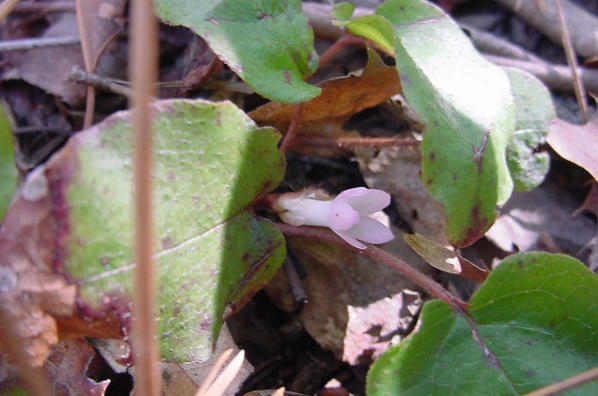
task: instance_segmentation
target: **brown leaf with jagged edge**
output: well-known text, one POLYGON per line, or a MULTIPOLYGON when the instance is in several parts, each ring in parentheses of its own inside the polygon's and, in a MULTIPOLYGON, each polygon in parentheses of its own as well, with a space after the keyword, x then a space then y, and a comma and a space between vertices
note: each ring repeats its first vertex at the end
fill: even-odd
MULTIPOLYGON (((96 357, 96 353, 87 340, 81 338, 61 340, 53 347, 44 365, 45 373, 50 382, 50 393, 54 395, 79 395, 100 396, 104 395, 110 381, 108 380, 97 382, 87 377, 91 374, 89 371, 92 360, 96 357)), ((19 378, 18 370, 6 355, 0 353, 0 394, 23 384, 23 380, 19 378)))
MULTIPOLYGON (((304 103, 301 118, 301 122, 298 129, 297 136, 304 136, 334 138, 345 136, 349 133, 342 129, 342 125, 353 115, 365 109, 379 105, 401 91, 398 73, 394 67, 386 66, 374 49, 368 48, 368 64, 360 76, 352 75, 323 82, 318 86, 323 89, 321 95, 304 103)), ((250 117, 260 125, 272 125, 284 134, 293 116, 295 105, 270 102, 249 113, 250 117)), ((325 155, 331 151, 329 149, 315 152, 325 155)))
MULTIPOLYGON (((324 348, 331 351, 340 359, 353 365, 365 363, 408 333, 413 319, 422 303, 420 289, 398 273, 364 255, 337 246, 313 239, 289 237, 288 241, 290 248, 306 271, 308 276, 303 280, 303 286, 307 295, 307 302, 303 307, 300 318, 307 332, 324 348)), ((429 273, 432 269, 413 253, 400 236, 401 232, 393 227, 396 239, 384 245, 384 249, 424 272, 429 273)), ((286 305, 284 292, 288 287, 284 275, 267 284, 266 291, 277 305, 286 305)))
POLYGON ((574 163, 583 168, 591 174, 594 179, 598 181, 598 112, 586 125, 577 125, 569 123, 560 119, 556 119, 550 124, 547 139, 548 144, 562 157, 574 163))

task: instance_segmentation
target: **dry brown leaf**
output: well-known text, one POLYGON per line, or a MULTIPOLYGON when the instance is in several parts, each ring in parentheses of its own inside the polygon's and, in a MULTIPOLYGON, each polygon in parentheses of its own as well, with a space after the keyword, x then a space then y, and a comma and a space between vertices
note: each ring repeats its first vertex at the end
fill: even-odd
MULTIPOLYGON (((21 78, 30 84, 38 87, 49 93, 59 97, 72 106, 80 106, 84 101, 86 86, 69 81, 69 75, 73 66, 83 66, 83 59, 80 46, 63 46, 61 47, 51 47, 34 49, 27 51, 16 65, 15 69, 16 75, 11 77, 21 78)), ((78 36, 78 31, 75 13, 64 13, 44 32, 43 37, 78 36)))
MULTIPOLYGON (((343 131, 342 124, 355 114, 365 109, 379 105, 401 91, 398 74, 394 67, 386 66, 374 50, 368 49, 369 59, 368 64, 360 76, 353 75, 326 81, 318 86, 323 89, 321 95, 303 104, 301 120, 297 134, 306 136, 335 137, 346 136, 347 132, 343 131)), ((260 124, 273 126, 283 132, 288 128, 294 112, 295 105, 270 102, 249 113, 250 117, 260 124)))
MULTIPOLYGON (((82 338, 61 341, 53 347, 44 365, 45 374, 50 381, 50 393, 54 395, 80 395, 103 396, 110 381, 96 382, 88 378, 88 369, 96 354, 90 344, 82 338)), ((0 354, 0 393, 7 391, 15 386, 23 384, 16 368, 5 354, 0 354)))
POLYGON ((90 72, 94 71, 100 56, 106 47, 119 31, 119 24, 117 20, 122 17, 126 1, 124 0, 76 0, 77 9, 78 25, 80 29, 81 39, 81 45, 84 58, 85 69, 90 72))
POLYGON ((547 139, 548 144, 562 157, 582 167, 590 173, 596 181, 598 178, 598 113, 596 113, 590 122, 584 125, 577 125, 569 123, 560 119, 556 119, 550 124, 547 139))
MULTIPOLYGON (((337 357, 351 364, 367 363, 390 345, 391 341, 403 338, 401 332, 406 330, 412 323, 415 312, 421 304, 418 288, 400 275, 382 264, 338 246, 311 239, 292 237, 288 239, 290 247, 306 270, 307 277, 303 282, 308 301, 301 311, 301 320, 306 330, 324 348, 333 352, 337 357)), ((412 252, 399 235, 401 231, 395 230, 396 239, 383 247, 387 250, 424 271, 432 269, 412 252)), ((272 293, 273 289, 288 288, 284 281, 277 285, 270 285, 266 290, 274 302, 280 293, 272 293)))

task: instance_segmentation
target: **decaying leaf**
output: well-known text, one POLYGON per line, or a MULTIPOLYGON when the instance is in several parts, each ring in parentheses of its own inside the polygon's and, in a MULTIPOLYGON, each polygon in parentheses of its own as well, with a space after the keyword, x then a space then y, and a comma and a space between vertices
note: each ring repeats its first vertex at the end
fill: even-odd
MULTIPOLYGON (((269 129, 260 129, 231 103, 214 104, 202 101, 174 100, 157 102, 154 108, 155 124, 155 171, 154 176, 157 234, 156 263, 160 286, 158 302, 161 356, 166 361, 206 360, 219 333, 225 307, 230 304, 233 310, 243 305, 279 267, 284 256, 284 240, 278 230, 267 221, 254 216, 247 207, 255 196, 276 187, 284 172, 285 160, 276 147, 280 135, 269 129)), ((33 363, 41 364, 59 335, 122 338, 130 329, 132 274, 132 180, 129 112, 121 112, 70 139, 67 145, 29 175, 6 216, 0 235, 1 277, 5 285, 0 291, 0 300, 28 342, 33 363)))
MULTIPOLYGON (((45 373, 51 385, 50 394, 55 395, 78 395, 103 396, 110 382, 109 380, 98 382, 88 378, 88 370, 96 354, 88 341, 82 338, 76 338, 59 341, 52 349, 44 365, 45 373)), ((16 368, 5 354, 0 353, 0 393, 4 394, 9 390, 23 383, 16 368)))
MULTIPOLYGON (((318 86, 323 90, 321 95, 304 103, 300 123, 297 134, 299 136, 321 137, 334 138, 349 134, 341 126, 353 115, 365 109, 379 105, 401 91, 398 75, 395 68, 385 65, 375 50, 368 48, 368 63, 360 76, 351 75, 347 77, 328 80, 318 86)), ((290 124, 294 111, 294 105, 272 102, 264 105, 249 113, 250 117, 260 125, 271 125, 284 133, 290 124)), ((317 153, 326 154, 326 151, 317 153)))
POLYGON ((550 125, 547 140, 548 144, 562 157, 580 166, 589 172, 595 180, 598 180, 598 113, 593 116, 590 122, 584 125, 577 125, 558 119, 554 120, 550 125))
MULTIPOLYGON (((408 332, 415 314, 422 302, 418 287, 382 264, 338 246, 311 239, 292 237, 289 241, 290 247, 306 270, 307 276, 303 281, 308 300, 301 312, 301 320, 306 330, 322 347, 331 351, 340 359, 351 364, 360 364, 369 362, 371 358, 384 350, 393 342, 398 342, 408 332)), ((430 269, 409 248, 399 236, 394 240, 384 245, 385 249, 402 258, 407 262, 425 271, 430 269)), ((274 285, 269 285, 268 292, 274 298, 281 295, 273 290, 274 285)), ((283 289, 288 287, 283 280, 274 288, 283 289)), ((395 235, 399 235, 400 231, 394 228, 395 235)))

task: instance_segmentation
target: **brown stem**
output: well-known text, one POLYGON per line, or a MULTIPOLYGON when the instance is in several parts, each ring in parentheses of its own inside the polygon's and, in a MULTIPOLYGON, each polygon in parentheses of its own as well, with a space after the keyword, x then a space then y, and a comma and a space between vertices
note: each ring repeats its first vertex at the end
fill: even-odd
POLYGON ((281 152, 285 153, 291 145, 297 130, 300 123, 303 107, 303 103, 298 103, 295 107, 291 122, 286 133, 283 138, 279 148, 281 152))
POLYGON ((363 43, 363 38, 354 35, 346 32, 342 36, 325 51, 320 57, 319 61, 318 68, 320 68, 327 63, 345 48, 346 46, 351 45, 359 44, 363 43))
POLYGON ((429 294, 448 303, 457 314, 462 314, 464 308, 468 305, 453 295, 432 279, 406 263, 400 259, 385 251, 370 244, 367 244, 367 249, 363 250, 358 249, 350 245, 342 239, 330 231, 325 229, 310 227, 298 227, 283 223, 274 223, 283 234, 296 236, 313 238, 336 244, 366 255, 377 261, 382 262, 392 269, 398 272, 406 278, 423 288, 429 294))
POLYGON ((155 396, 160 395, 160 377, 158 373, 158 351, 156 339, 155 302, 155 281, 154 264, 152 258, 154 236, 152 202, 152 115, 150 104, 153 97, 154 79, 156 74, 158 45, 157 24, 155 19, 152 0, 133 0, 131 8, 131 35, 129 77, 133 84, 132 106, 133 110, 135 204, 135 254, 136 258, 134 308, 135 360, 136 369, 135 376, 136 393, 140 395, 155 396))

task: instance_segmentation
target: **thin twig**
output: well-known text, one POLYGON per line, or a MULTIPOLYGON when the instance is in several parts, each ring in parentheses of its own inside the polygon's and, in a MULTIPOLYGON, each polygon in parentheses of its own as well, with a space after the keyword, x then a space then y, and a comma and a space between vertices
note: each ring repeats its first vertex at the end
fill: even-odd
POLYGON ((56 46, 72 46, 80 44, 80 38, 77 36, 65 36, 61 37, 46 37, 10 40, 0 41, 0 51, 7 51, 26 50, 56 46))
MULTIPOLYGON (((89 27, 84 18, 84 7, 82 3, 83 0, 75 0, 76 8, 76 16, 79 35, 81 42, 81 49, 83 56, 84 64, 86 72, 93 72, 92 61, 92 57, 90 45, 90 41, 86 39, 88 34, 88 27, 89 27)), ((88 85, 86 91, 86 102, 83 129, 86 129, 90 127, 93 121, 93 117, 95 105, 95 90, 93 86, 88 85)))
POLYGON ((465 308, 467 304, 451 294, 439 284, 427 276, 398 258, 385 251, 370 244, 367 244, 367 249, 363 250, 358 249, 350 245, 342 239, 330 231, 325 229, 305 226, 300 227, 294 226, 284 223, 274 223, 283 234, 319 239, 327 242, 336 244, 366 255, 375 260, 385 264, 392 269, 398 272, 406 278, 423 288, 429 294, 448 303, 457 313, 461 312, 461 308, 465 308))
POLYGON ((85 71, 78 66, 74 66, 70 74, 69 78, 74 81, 81 82, 102 90, 128 97, 132 97, 132 89, 119 83, 114 79, 103 77, 93 73, 89 73, 85 71))
POLYGON ((155 275, 152 257, 154 236, 152 202, 153 193, 152 186, 152 116, 150 105, 153 95, 153 85, 157 67, 157 24, 154 17, 152 0, 134 0, 132 4, 131 19, 131 35, 129 71, 129 77, 133 84, 134 90, 132 100, 133 113, 135 192, 136 245, 135 252, 136 256, 134 312, 135 355, 136 373, 135 384, 138 395, 158 396, 160 392, 160 379, 157 366, 158 358, 155 323, 155 275))
MULTIPOLYGON (((568 66, 560 65, 554 65, 546 63, 541 64, 498 56, 484 54, 485 58, 498 65, 520 68, 534 75, 545 83, 550 88, 557 91, 567 92, 571 92, 573 87, 573 78, 571 70, 568 66)), ((593 70, 588 68, 580 67, 579 72, 581 78, 588 91, 594 93, 598 93, 598 70, 593 70)))
POLYGON ((420 146, 420 141, 409 138, 396 138, 392 137, 388 138, 380 137, 345 137, 335 138, 313 137, 306 137, 300 136, 295 139, 292 146, 307 145, 315 146, 352 148, 361 147, 369 147, 376 148, 392 146, 420 146))
POLYGON ((574 376, 567 379, 548 386, 539 389, 529 393, 525 394, 525 396, 546 396, 553 395, 578 386, 587 382, 592 381, 598 379, 598 367, 596 367, 574 376))
POLYGON ((588 114, 588 110, 585 90, 579 74, 579 67, 573 46, 570 37, 568 28, 561 5, 560 0, 554 0, 555 5, 561 26, 562 38, 562 44, 564 49, 568 64, 572 71, 575 94, 583 121, 586 123, 589 121, 588 114))
POLYGON ((298 103, 295 107, 291 122, 286 133, 283 138, 279 148, 281 152, 285 153, 291 145, 301 120, 302 113, 303 107, 303 103, 298 103))

